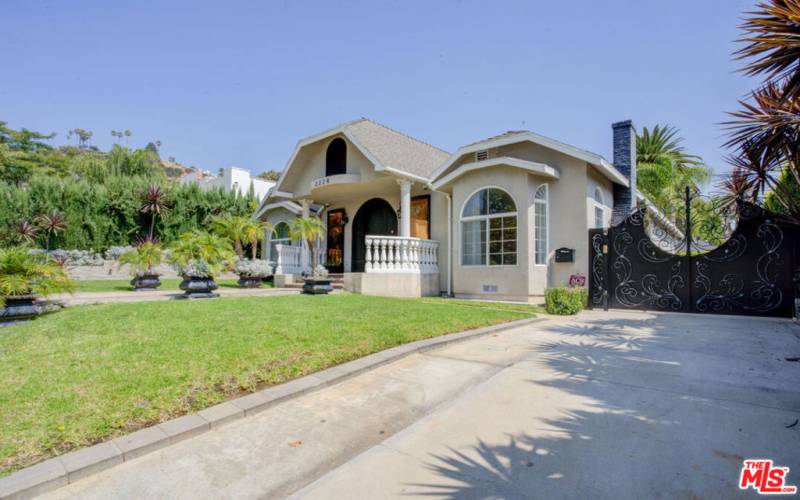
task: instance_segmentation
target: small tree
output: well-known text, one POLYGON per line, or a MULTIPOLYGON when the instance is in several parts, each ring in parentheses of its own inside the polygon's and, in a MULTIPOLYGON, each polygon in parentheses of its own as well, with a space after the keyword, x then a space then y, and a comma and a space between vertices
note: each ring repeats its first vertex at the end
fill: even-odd
POLYGON ((317 239, 323 237, 326 233, 325 224, 317 217, 313 216, 296 218, 290 230, 290 235, 293 240, 305 241, 308 245, 311 254, 312 266, 312 271, 315 275, 317 266, 315 248, 315 243, 317 239))
POLYGON ((66 222, 63 216, 57 211, 55 210, 48 214, 41 215, 37 218, 37 222, 41 229, 45 232, 46 238, 46 250, 49 250, 52 237, 66 229, 66 222))
POLYGON ((140 210, 143 213, 149 213, 151 217, 151 221, 148 235, 150 240, 153 240, 154 226, 156 217, 167 209, 167 204, 166 195, 158 185, 150 185, 142 194, 142 204, 140 210))

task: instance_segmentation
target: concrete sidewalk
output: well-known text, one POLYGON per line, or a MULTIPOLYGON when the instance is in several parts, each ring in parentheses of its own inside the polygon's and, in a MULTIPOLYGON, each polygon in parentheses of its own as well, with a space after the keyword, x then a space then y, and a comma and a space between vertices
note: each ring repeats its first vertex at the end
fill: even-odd
MULTIPOLYGON (((48 297, 48 301, 61 303, 66 306, 79 305, 124 302, 133 302, 177 299, 184 294, 180 290, 153 290, 151 291, 122 291, 100 292, 77 292, 72 294, 66 293, 54 294, 48 297)), ((266 296, 281 295, 294 295, 299 293, 299 289, 283 288, 235 288, 221 287, 215 291, 222 297, 266 296)))
POLYGON ((297 498, 396 498, 414 496, 449 498, 560 498, 747 497, 736 486, 742 458, 772 458, 777 464, 791 467, 790 484, 800 484, 800 425, 788 428, 800 415, 800 364, 784 358, 800 355, 800 328, 787 321, 643 313, 587 312, 574 319, 551 319, 486 337, 411 356, 183 442, 123 464, 50 493, 46 498, 280 498, 292 494, 297 498))

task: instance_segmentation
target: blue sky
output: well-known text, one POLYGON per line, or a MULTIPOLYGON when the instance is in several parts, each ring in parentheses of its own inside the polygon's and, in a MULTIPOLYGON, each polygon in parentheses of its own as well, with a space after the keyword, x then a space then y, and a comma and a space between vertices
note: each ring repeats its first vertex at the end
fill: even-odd
POLYGON ((611 122, 631 118, 639 128, 663 122, 679 127, 691 151, 702 155, 719 172, 725 171, 721 120, 756 83, 735 72, 739 64, 731 58, 742 13, 751 9, 756 0, 575 0, 567 2, 521 1, 403 1, 381 2, 339 1, 215 1, 60 1, 4 0, 0 22, 0 43, 7 57, 0 78, 0 119, 13 126, 58 133, 57 143, 64 143, 67 130, 78 126, 94 131, 94 143, 104 149, 113 144, 110 129, 131 129, 131 146, 142 146, 154 139, 162 140, 162 156, 211 170, 235 164, 255 171, 283 168, 298 139, 363 115, 451 152, 466 143, 509 130, 527 129, 611 157, 611 122))

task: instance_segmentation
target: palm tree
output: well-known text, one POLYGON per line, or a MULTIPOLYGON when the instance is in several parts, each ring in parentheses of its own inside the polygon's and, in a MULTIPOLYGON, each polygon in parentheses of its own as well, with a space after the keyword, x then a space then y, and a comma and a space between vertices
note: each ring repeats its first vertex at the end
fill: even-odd
POLYGON ((151 241, 153 238, 154 226, 156 217, 167 209, 167 202, 166 195, 157 185, 153 184, 148 187, 141 195, 142 203, 140 210, 143 213, 149 213, 151 216, 151 221, 148 236, 151 241))
POLYGON ((322 237, 326 234, 325 225, 318 217, 312 216, 296 218, 290 230, 290 235, 293 240, 305 241, 308 245, 312 259, 312 273, 316 273, 317 264, 316 260, 315 245, 316 240, 322 237))
POLYGON ((732 177, 723 184, 725 188, 739 191, 730 195, 742 198, 762 199, 767 192, 791 215, 800 221, 800 203, 786 184, 800 185, 800 0, 764 0, 741 26, 744 34, 738 41, 748 44, 736 53, 739 59, 750 59, 740 71, 748 75, 764 75, 763 85, 752 93, 749 100, 740 101, 741 109, 730 114, 736 119, 727 123, 731 136, 726 145, 738 148, 731 157, 733 168, 732 177))
POLYGON ((257 256, 258 243, 266 237, 266 233, 268 232, 274 235, 275 233, 275 229, 273 225, 265 221, 259 221, 251 218, 249 223, 245 228, 245 239, 251 246, 251 257, 254 261, 257 256))
POLYGON ((671 207, 682 195, 687 186, 696 193, 710 178, 710 169, 703 162, 701 157, 689 153, 681 144, 683 140, 676 127, 656 125, 651 131, 646 126, 636 138, 637 156, 637 188, 649 198, 655 205, 669 216, 672 212, 671 207))
POLYGON ((213 232, 231 240, 233 242, 235 250, 240 259, 244 259, 244 252, 243 241, 248 241, 253 230, 252 226, 253 222, 249 217, 232 215, 213 216, 210 220, 210 225, 213 232))
POLYGON ((49 250, 51 239, 52 237, 66 229, 66 222, 63 216, 57 211, 55 210, 48 214, 41 215, 37 217, 37 222, 41 229, 45 231, 46 235, 46 250, 49 250))

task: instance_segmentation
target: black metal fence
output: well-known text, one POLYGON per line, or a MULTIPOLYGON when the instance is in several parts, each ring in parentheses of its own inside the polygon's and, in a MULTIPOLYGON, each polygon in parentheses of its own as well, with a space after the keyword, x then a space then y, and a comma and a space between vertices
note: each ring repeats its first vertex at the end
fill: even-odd
POLYGON ((778 215, 752 204, 740 202, 735 225, 725 231, 728 239, 716 247, 692 235, 691 199, 687 194, 684 218, 678 226, 666 218, 643 209, 637 210, 621 223, 608 229, 589 230, 589 306, 593 307, 762 316, 792 317, 795 313, 795 302, 800 284, 800 228, 778 215))

